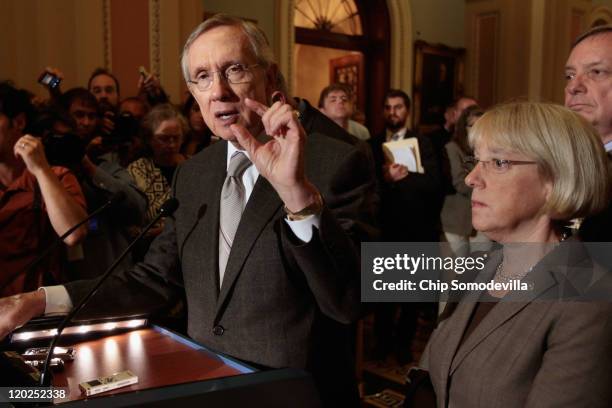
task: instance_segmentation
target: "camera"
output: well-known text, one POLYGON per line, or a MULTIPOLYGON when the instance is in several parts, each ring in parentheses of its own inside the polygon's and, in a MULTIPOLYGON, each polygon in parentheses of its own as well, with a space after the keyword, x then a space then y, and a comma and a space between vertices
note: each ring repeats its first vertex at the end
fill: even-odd
POLYGON ((74 126, 71 117, 54 108, 48 108, 38 113, 36 119, 30 126, 29 131, 33 134, 41 138, 45 151, 45 155, 50 165, 55 166, 60 166, 74 169, 81 161, 85 153, 85 143, 79 136, 74 133, 74 126))
POLYGON ((50 132, 43 137, 43 143, 45 150, 45 154, 50 165, 55 166, 60 166, 73 169, 79 165, 85 153, 85 145, 81 139, 74 133, 64 133, 50 132))
POLYGON ((138 134, 140 123, 130 112, 123 112, 114 117, 114 123, 115 125, 113 131, 107 135, 103 135, 103 146, 108 147, 117 146, 131 143, 133 138, 138 134))
POLYGON ((41 75, 38 80, 39 83, 43 85, 48 87, 50 89, 54 89, 58 87, 62 79, 53 74, 47 71, 46 71, 41 74, 41 75))

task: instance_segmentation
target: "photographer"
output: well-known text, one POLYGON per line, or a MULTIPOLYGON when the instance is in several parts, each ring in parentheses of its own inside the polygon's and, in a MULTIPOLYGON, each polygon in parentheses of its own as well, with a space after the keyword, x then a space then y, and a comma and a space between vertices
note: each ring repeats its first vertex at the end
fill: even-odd
MULTIPOLYGON (((41 285, 64 281, 61 250, 56 251, 31 270, 25 270, 27 265, 43 250, 49 246, 55 236, 62 234, 86 216, 85 200, 75 176, 66 168, 50 166, 40 140, 26 133, 33 115, 33 110, 27 92, 17 89, 9 82, 1 82, 0 88, 0 295, 5 296, 35 289, 41 285)), ((82 241, 87 232, 86 226, 81 226, 63 241, 69 246, 73 246, 82 241)))
MULTIPOLYGON (((125 198, 89 222, 89 234, 82 247, 82 253, 71 262, 71 279, 99 276, 128 245, 128 236, 124 226, 141 220, 146 208, 147 203, 145 195, 138 190, 127 170, 119 165, 116 150, 108 141, 108 137, 97 137, 98 103, 94 96, 84 88, 75 88, 66 92, 61 98, 62 106, 69 113, 76 125, 76 133, 83 148, 76 158, 64 157, 65 163, 71 163, 83 190, 89 208, 93 210, 103 205, 114 194, 121 191, 125 194, 125 198), (100 154, 91 158, 89 152, 93 150, 100 154)), ((129 266, 129 259, 125 259, 123 266, 129 266)), ((115 130, 121 130, 123 125, 119 124, 115 130)), ((64 151, 74 151, 67 147, 64 151)))

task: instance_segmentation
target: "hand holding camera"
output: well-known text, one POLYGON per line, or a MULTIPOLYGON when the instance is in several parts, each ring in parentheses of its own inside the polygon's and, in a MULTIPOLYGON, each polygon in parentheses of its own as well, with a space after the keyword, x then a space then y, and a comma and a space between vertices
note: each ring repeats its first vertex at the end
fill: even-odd
POLYGON ((149 104, 153 106, 158 103, 164 103, 168 100, 167 96, 161 86, 160 80, 156 75, 147 72, 145 68, 142 65, 139 69, 139 77, 138 84, 139 94, 145 97, 149 104))
POLYGON ((39 83, 47 88, 52 97, 55 97, 61 95, 60 84, 64 77, 63 73, 59 69, 52 67, 46 67, 44 71, 40 75, 38 79, 39 83))

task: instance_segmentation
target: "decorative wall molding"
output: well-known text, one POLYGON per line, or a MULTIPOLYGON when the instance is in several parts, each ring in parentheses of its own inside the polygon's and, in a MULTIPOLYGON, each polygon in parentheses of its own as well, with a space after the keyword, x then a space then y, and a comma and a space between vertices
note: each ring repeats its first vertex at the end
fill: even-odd
POLYGON ((498 99, 497 91, 498 61, 500 13, 497 10, 492 12, 486 12, 477 14, 474 22, 475 25, 474 62, 472 69, 474 92, 475 97, 483 107, 488 107, 496 103, 498 99))
POLYGON ((591 28, 595 25, 599 25, 603 23, 606 24, 612 24, 612 10, 606 6, 599 6, 592 9, 589 13, 587 20, 587 27, 591 28))
POLYGON ((150 71, 160 77, 161 77, 161 68, 160 23, 160 0, 149 0, 149 38, 150 60, 150 71))
POLYGON ((295 0, 277 0, 275 10, 275 20, 277 23, 276 37, 274 40, 274 51, 278 64, 280 72, 285 76, 289 92, 293 93, 293 67, 295 43, 294 15, 295 11, 295 0))
POLYGON ((389 16, 391 25, 390 30, 391 35, 390 44, 390 86, 393 88, 399 88, 412 95, 414 64, 413 56, 414 54, 414 42, 412 18, 412 12, 410 2, 395 0, 387 0, 387 4, 389 11, 389 16))
MULTIPOLYGON (((387 0, 391 24, 391 45, 390 56, 391 60, 389 72, 391 87, 403 89, 410 95, 412 91, 413 63, 413 34, 412 13, 410 3, 403 0, 387 0)), ((276 14, 275 19, 279 30, 275 42, 275 51, 281 72, 285 75, 291 92, 292 84, 294 59, 295 31, 294 22, 295 0, 276 0, 276 14)))
POLYGON ((102 0, 103 32, 104 37, 103 39, 104 49, 103 51, 104 55, 104 67, 108 70, 112 71, 112 49, 111 51, 112 43, 111 16, 111 11, 110 0, 102 0))

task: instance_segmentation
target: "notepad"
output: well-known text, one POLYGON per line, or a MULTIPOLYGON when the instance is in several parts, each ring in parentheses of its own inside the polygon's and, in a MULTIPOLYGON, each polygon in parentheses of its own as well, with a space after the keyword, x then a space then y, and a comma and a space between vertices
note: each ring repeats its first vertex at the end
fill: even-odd
POLYGON ((389 162, 403 165, 407 167, 409 172, 425 174, 421 161, 419 146, 418 141, 416 137, 411 137, 402 140, 383 143, 383 150, 386 157, 389 162))

